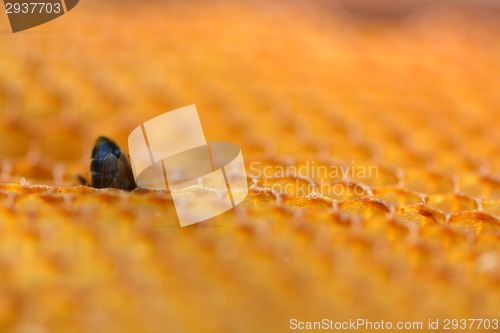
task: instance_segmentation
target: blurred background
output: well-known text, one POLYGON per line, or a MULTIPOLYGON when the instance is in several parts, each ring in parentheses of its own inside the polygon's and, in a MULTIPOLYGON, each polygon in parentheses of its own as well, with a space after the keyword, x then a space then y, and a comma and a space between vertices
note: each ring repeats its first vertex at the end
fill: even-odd
POLYGON ((307 150, 314 154, 325 152, 332 156, 334 146, 355 153, 364 149, 366 159, 387 162, 399 167, 429 165, 443 171, 463 169, 500 171, 496 157, 498 137, 494 127, 483 124, 498 123, 497 96, 493 82, 497 68, 497 20, 495 3, 398 1, 318 1, 226 2, 181 4, 173 1, 139 3, 123 2, 110 12, 107 6, 88 1, 80 4, 80 14, 71 14, 21 34, 10 34, 7 19, 2 20, 1 91, 2 121, 1 136, 2 176, 4 181, 21 176, 38 183, 50 181, 60 184, 86 168, 92 143, 98 135, 109 135, 125 147, 128 133, 145 120, 171 109, 196 103, 209 126, 206 135, 211 140, 236 140, 239 144, 255 146, 254 151, 296 156, 307 150), (381 156, 373 151, 381 135, 394 136, 382 150, 381 156), (453 137, 466 135, 464 131, 473 134, 468 140, 475 150, 453 137), (341 136, 357 137, 346 145, 329 135, 341 136), (448 148, 435 155, 434 147, 448 148), (316 120, 323 124, 324 132, 316 126, 316 120), (282 127, 293 135, 282 135, 282 127), (413 155, 407 161, 402 155, 413 155))
POLYGON ((24 32, 13 34, 5 14, 0 21, 0 267, 5 274, 0 285, 0 326, 4 332, 288 332, 290 318, 305 320, 369 318, 373 320, 427 320, 431 318, 500 318, 500 245, 500 96, 497 91, 500 68, 500 24, 497 1, 381 1, 371 0, 257 1, 110 1, 82 0, 76 8, 58 19, 24 32), (256 161, 263 166, 298 166, 314 160, 317 165, 375 165, 379 170, 377 177, 358 179, 265 179, 249 172, 252 193, 240 207, 215 219, 210 227, 178 228, 170 194, 140 190, 131 193, 109 190, 100 191, 78 186, 77 175, 88 176, 90 153, 96 138, 102 134, 116 140, 125 151, 128 134, 138 125, 160 113, 196 103, 208 141, 230 141, 240 145, 247 166, 256 161), (268 190, 271 185, 321 182, 349 187, 353 182, 366 188, 362 195, 298 194, 293 187, 279 196, 268 190))

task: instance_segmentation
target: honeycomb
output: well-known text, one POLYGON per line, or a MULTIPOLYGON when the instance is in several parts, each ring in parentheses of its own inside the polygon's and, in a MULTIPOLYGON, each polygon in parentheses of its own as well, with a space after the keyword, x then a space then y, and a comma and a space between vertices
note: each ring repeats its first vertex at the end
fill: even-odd
POLYGON ((355 16, 321 3, 288 2, 108 1, 85 0, 70 14, 24 33, 10 34, 7 20, 1 21, 0 76, 0 268, 0 332, 91 332, 289 332, 291 318, 302 321, 366 319, 391 321, 466 318, 500 318, 500 99, 495 87, 500 73, 500 28, 497 14, 460 7, 431 8, 402 19, 381 20, 355 16), (158 114, 193 103, 197 105, 208 141, 231 141, 241 146, 247 167, 250 194, 238 208, 199 224, 180 229, 169 192, 139 189, 130 193, 112 189, 100 190, 78 185, 77 175, 87 175, 93 140, 105 134, 125 148, 129 131, 158 114), (324 167, 377 167, 376 175, 267 175, 263 170, 304 166, 324 167))

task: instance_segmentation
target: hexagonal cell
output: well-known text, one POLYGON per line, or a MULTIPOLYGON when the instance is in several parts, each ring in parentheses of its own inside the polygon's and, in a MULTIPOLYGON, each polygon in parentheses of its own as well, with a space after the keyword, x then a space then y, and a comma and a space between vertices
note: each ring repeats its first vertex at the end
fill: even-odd
POLYGON ((381 187, 385 186, 398 185, 400 181, 397 169, 377 165, 373 164, 357 164, 352 166, 353 170, 348 177, 360 183, 367 185, 371 187, 381 187))
POLYGON ((281 178, 268 178, 264 180, 260 183, 260 186, 270 189, 274 193, 278 195, 283 194, 287 195, 302 196, 306 196, 310 194, 315 189, 315 185, 307 181, 300 178, 288 177, 281 178))
POLYGON ((462 212, 453 215, 450 217, 449 224, 453 229, 462 232, 478 234, 492 232, 500 232, 500 221, 491 215, 483 212, 462 212))
POLYGON ((396 220, 403 222, 412 222, 416 223, 420 225, 435 224, 445 224, 446 220, 445 216, 440 212, 433 209, 423 204, 416 204, 418 205, 407 206, 399 208, 396 213, 396 220))
POLYGON ((372 149, 368 145, 353 144, 347 143, 349 144, 344 144, 341 142, 337 143, 337 146, 334 141, 334 147, 331 153, 333 157, 341 159, 347 161, 370 161, 373 155, 372 149))
POLYGON ((398 207, 403 206, 423 203, 423 198, 418 194, 401 188, 391 187, 385 187, 383 188, 378 188, 373 191, 374 197, 382 200, 392 204, 398 207))
POLYGON ((464 193, 477 198, 494 199, 500 198, 500 181, 497 177, 489 176, 482 176, 475 174, 466 174, 460 177, 459 184, 460 191, 464 193))
POLYGON ((404 184, 405 188, 413 191, 428 194, 446 193, 454 191, 454 182, 450 177, 434 172, 423 170, 410 170, 406 172, 404 179, 405 183, 404 184))
POLYGON ((470 159, 465 158, 461 156, 454 152, 443 151, 435 156, 433 164, 434 167, 442 172, 447 173, 473 172, 479 171, 482 166, 480 162, 470 159))
POLYGON ((428 224, 421 229, 419 235, 427 241, 431 242, 439 246, 443 246, 447 250, 451 249, 456 250, 463 248, 469 248, 470 244, 469 240, 467 236, 461 233, 457 232, 450 228, 446 225, 438 224, 428 224))
POLYGON ((427 198, 426 203, 432 207, 440 210, 446 213, 452 213, 464 211, 470 211, 478 209, 478 203, 475 199, 465 195, 452 193, 448 194, 437 194, 431 195, 427 198))
POLYGON ((312 179, 319 186, 322 184, 328 184, 333 182, 342 180, 344 175, 345 170, 348 170, 348 165, 343 163, 333 163, 329 164, 325 162, 318 161, 312 160, 301 160, 294 165, 294 172, 299 176, 306 177, 312 179))
POLYGON ((411 150, 401 145, 402 144, 390 143, 392 144, 385 145, 383 151, 384 161, 393 164, 398 167, 411 168, 421 168, 426 167, 429 163, 429 158, 425 155, 411 150))
POLYGON ((323 195, 334 200, 340 201, 352 199, 362 198, 371 196, 372 194, 371 190, 365 186, 356 183, 348 182, 336 182, 329 184, 323 184, 322 186, 318 187, 317 191, 323 195))
POLYGON ((287 206, 299 208, 312 208, 319 211, 332 208, 332 203, 330 200, 322 198, 306 198, 302 197, 285 195, 282 199, 281 203, 287 206))
POLYGON ((360 199, 356 200, 350 200, 340 203, 338 207, 340 211, 347 214, 347 215, 361 217, 367 219, 376 219, 385 218, 390 211, 389 207, 384 203, 380 201, 372 199, 360 199))

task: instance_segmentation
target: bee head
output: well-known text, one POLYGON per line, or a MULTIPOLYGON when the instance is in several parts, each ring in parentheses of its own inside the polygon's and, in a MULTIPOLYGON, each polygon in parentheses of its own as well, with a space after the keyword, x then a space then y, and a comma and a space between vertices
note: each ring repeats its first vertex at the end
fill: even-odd
POLYGON ((90 168, 91 178, 91 186, 97 188, 115 188, 129 191, 134 189, 136 186, 132 170, 126 156, 115 142, 104 136, 100 136, 96 141, 95 145, 92 152, 90 168))
POLYGON ((104 159, 108 154, 112 154, 118 158, 122 155, 122 151, 116 143, 110 139, 104 136, 100 136, 96 141, 92 153, 92 157, 96 159, 104 159))

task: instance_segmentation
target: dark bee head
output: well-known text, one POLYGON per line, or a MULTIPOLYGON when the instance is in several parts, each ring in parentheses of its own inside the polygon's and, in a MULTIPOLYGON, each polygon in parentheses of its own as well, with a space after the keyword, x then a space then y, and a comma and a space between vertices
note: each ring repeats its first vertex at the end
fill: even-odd
POLYGON ((91 157, 90 174, 91 172, 91 186, 97 188, 115 188, 130 191, 137 187, 134 178, 133 173, 128 160, 126 156, 115 142, 105 137, 101 136, 97 140, 93 149, 91 157))

